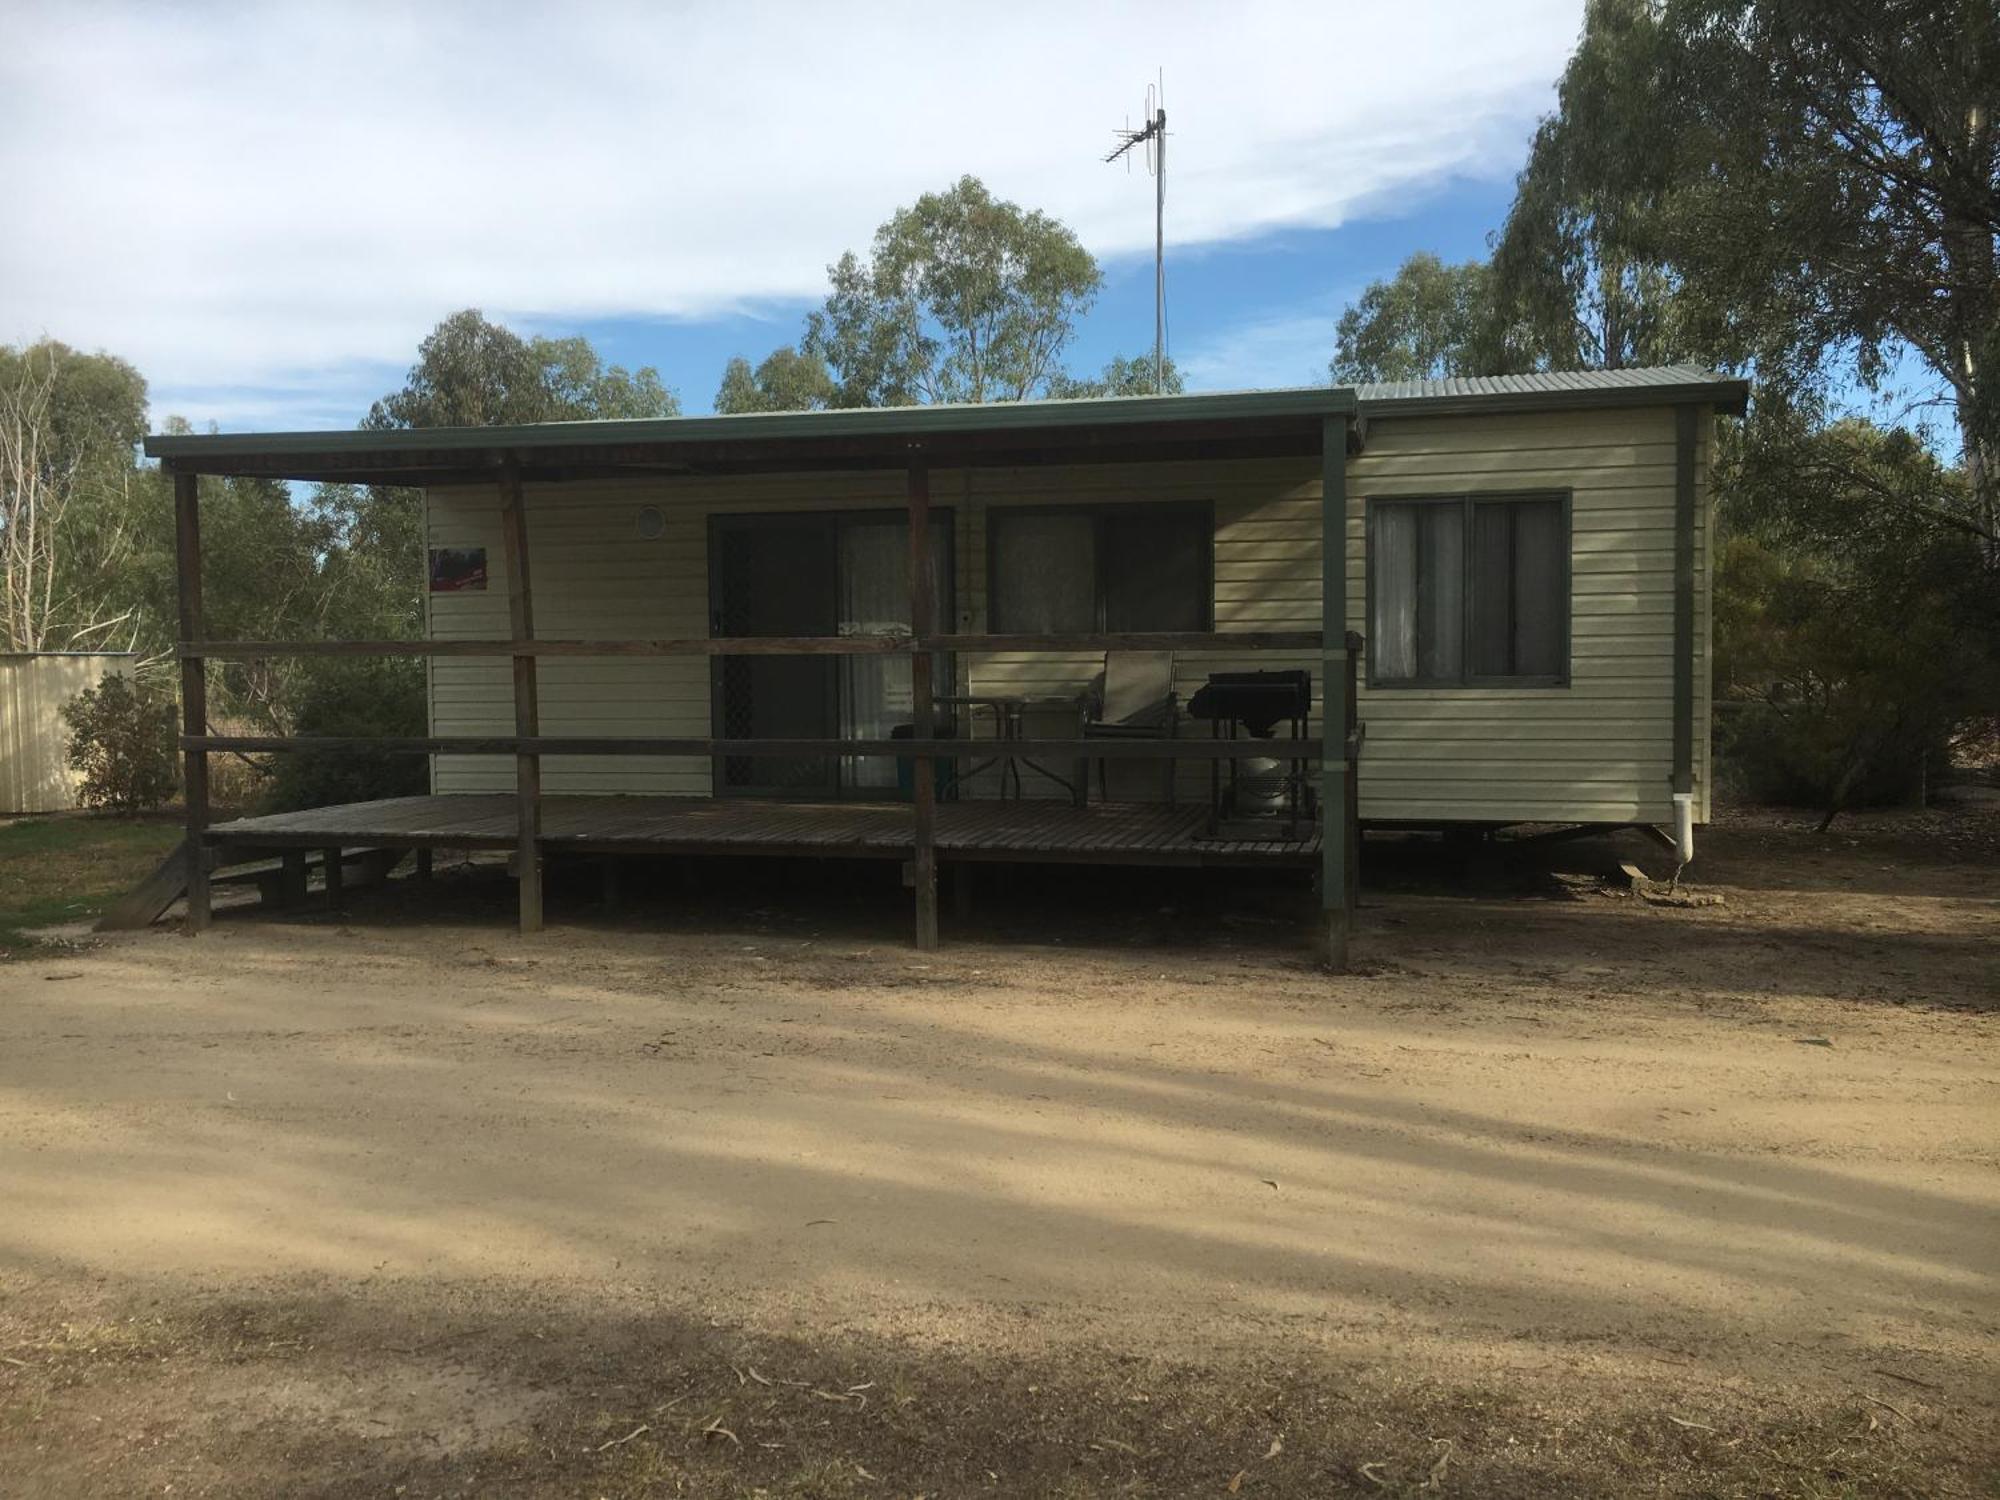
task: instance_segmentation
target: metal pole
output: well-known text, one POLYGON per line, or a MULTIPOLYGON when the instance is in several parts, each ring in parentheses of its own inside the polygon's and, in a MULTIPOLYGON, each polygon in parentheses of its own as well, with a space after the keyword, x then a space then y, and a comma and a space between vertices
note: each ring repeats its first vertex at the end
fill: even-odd
POLYGON ((1156 316, 1155 395, 1165 395, 1164 378, 1164 197, 1166 122, 1165 110, 1161 108, 1157 112, 1153 123, 1156 131, 1156 316))

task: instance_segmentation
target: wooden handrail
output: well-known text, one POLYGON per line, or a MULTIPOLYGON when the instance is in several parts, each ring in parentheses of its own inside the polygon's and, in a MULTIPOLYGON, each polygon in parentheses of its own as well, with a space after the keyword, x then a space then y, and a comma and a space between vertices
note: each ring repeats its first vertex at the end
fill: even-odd
POLYGON ((346 753, 538 755, 608 755, 789 757, 823 755, 882 757, 965 757, 1002 751, 1012 756, 1043 759, 1161 759, 1232 760, 1262 758, 1312 760, 1321 757, 1321 739, 1210 739, 1206 737, 1145 739, 859 739, 813 738, 749 739, 490 735, 486 736, 370 737, 342 736, 182 735, 180 747, 191 752, 275 753, 300 751, 346 753))
POLYGON ((529 640, 227 641, 180 642, 174 650, 182 660, 249 660, 284 657, 372 656, 475 657, 526 657, 906 654, 914 652, 1094 652, 1124 650, 1318 652, 1323 638, 1318 630, 1278 632, 1178 632, 1033 635, 1017 634, 938 634, 923 640, 904 634, 792 637, 708 637, 644 640, 533 639, 529 640))

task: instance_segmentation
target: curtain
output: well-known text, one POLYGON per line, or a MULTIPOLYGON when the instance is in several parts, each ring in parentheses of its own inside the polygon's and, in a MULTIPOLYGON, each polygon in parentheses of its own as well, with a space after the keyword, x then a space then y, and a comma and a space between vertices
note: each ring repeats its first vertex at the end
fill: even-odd
POLYGON ((1418 675, 1427 680, 1457 681, 1464 672, 1464 632, 1465 547, 1463 507, 1449 504, 1419 505, 1418 624, 1418 675))
POLYGON ((1108 632, 1201 631, 1207 628, 1211 585, 1207 563, 1212 522, 1206 507, 1165 512, 1150 508, 1127 513, 1106 511, 1098 526, 1099 568, 1104 590, 1104 627, 1108 632))
MULTIPOLYGON (((909 627, 907 524, 901 521, 844 523, 839 531, 839 634, 846 635, 885 633, 909 627)), ((902 656, 853 655, 839 658, 842 680, 840 737, 887 739, 894 724, 908 722, 912 704, 909 662, 902 656)), ((859 787, 895 787, 896 762, 884 757, 844 757, 847 785, 859 787)))
POLYGON ((993 591, 989 606, 990 628, 999 633, 1037 634, 1090 633, 1096 629, 1094 523, 1089 513, 1064 514, 1022 513, 994 510, 989 527, 989 540, 993 553, 991 574, 993 591))
POLYGON ((1474 506, 1474 560, 1473 674, 1479 676, 1556 676, 1561 673, 1565 596, 1561 504, 1554 500, 1476 502, 1474 506))
POLYGON ((1514 585, 1515 671, 1522 675, 1559 677, 1564 669, 1564 642, 1567 606, 1565 541, 1560 501, 1519 502, 1513 506, 1516 528, 1514 585))
POLYGON ((1370 612, 1376 678, 1392 681, 1457 680, 1463 671, 1464 545, 1462 507, 1450 503, 1420 503, 1378 503, 1372 507, 1373 589, 1370 612))
POLYGON ((1405 680, 1417 677, 1417 506, 1377 503, 1372 509, 1372 598, 1370 602, 1370 633, 1373 639, 1375 675, 1384 680, 1405 680))

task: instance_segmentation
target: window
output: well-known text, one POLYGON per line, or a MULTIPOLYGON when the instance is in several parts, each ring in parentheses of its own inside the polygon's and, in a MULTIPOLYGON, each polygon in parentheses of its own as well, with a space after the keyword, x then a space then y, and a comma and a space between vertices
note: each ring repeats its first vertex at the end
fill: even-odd
POLYGON ((992 510, 989 523, 989 628, 998 634, 1042 634, 1207 631, 1212 617, 1212 515, 1207 505, 992 510))
POLYGON ((1560 686, 1566 682, 1569 593, 1567 497, 1539 494, 1516 496, 1461 496, 1405 500, 1374 500, 1369 503, 1370 682, 1379 685, 1459 685, 1493 683, 1560 686))

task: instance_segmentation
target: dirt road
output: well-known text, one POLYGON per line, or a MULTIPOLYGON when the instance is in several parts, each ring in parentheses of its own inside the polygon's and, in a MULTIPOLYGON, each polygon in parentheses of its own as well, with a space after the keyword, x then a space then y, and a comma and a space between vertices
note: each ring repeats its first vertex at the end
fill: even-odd
POLYGON ((2000 873, 1983 853, 1920 865, 1883 838, 1812 840, 1789 826, 1750 822, 1715 835, 1708 871, 1726 906, 1668 911, 1554 881, 1470 896, 1390 861, 1362 922, 1364 975, 1322 977, 1271 909, 1249 902, 1195 919, 1149 906, 1092 943, 961 942, 931 957, 805 913, 755 913, 716 933, 570 924, 523 942, 473 898, 418 926, 398 894, 331 920, 231 919, 197 942, 164 931, 0 967, 0 1475, 0 1494, 161 1493, 459 1492, 477 1477, 528 1493, 1051 1493, 1220 1493, 1234 1475, 1271 1493, 1379 1493, 1426 1482, 1475 1494, 1615 1491, 1622 1455, 1690 1494, 1839 1471, 1858 1493, 1937 1493, 1987 1472, 2000 1376, 2000 873))

